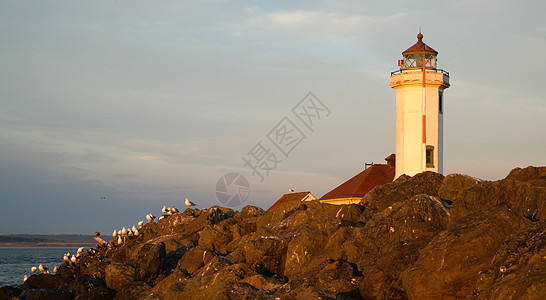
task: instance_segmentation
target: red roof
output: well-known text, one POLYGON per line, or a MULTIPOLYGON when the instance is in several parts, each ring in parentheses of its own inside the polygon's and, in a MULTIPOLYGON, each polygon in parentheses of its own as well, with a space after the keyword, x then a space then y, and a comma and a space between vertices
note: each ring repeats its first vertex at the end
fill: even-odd
POLYGON ((304 192, 291 193, 283 195, 277 202, 276 202, 269 208, 266 210, 268 211, 272 210, 274 208, 278 205, 282 203, 290 202, 295 201, 300 201, 304 199, 309 193, 310 195, 310 191, 308 191, 304 192))
POLYGON ((425 44, 422 40, 423 36, 420 32, 417 36, 418 40, 415 44, 403 52, 401 53, 404 55, 415 53, 429 52, 430 53, 438 54, 438 52, 429 46, 425 44))
POLYGON ((386 164, 375 164, 340 185, 320 198, 319 200, 323 200, 353 197, 362 197, 376 186, 392 182, 395 175, 395 168, 392 167, 386 164))

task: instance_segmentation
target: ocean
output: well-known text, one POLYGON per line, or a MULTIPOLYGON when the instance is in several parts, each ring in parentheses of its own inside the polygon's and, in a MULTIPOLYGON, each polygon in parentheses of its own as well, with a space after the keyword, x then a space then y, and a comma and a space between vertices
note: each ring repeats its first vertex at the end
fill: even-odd
MULTIPOLYGON (((55 265, 60 266, 63 260, 63 255, 68 252, 75 255, 78 248, 53 247, 47 248, 42 247, 38 248, 22 248, 0 248, 0 287, 9 285, 17 287, 23 283, 24 275, 30 276, 32 274, 30 270, 32 266, 38 267, 40 263, 51 272, 52 272, 55 265)), ((36 273, 40 273, 39 269, 36 273)))

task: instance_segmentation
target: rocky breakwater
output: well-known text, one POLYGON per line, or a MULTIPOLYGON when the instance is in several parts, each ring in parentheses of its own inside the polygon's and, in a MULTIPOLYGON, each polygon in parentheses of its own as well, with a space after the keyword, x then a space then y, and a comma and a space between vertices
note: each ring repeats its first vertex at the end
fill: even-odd
POLYGON ((246 206, 239 212, 219 207, 201 210, 191 209, 144 226, 140 235, 118 246, 101 247, 83 254, 76 263, 64 262, 57 275, 42 274, 31 276, 23 285, 16 288, 3 287, 0 291, 0 300, 15 297, 24 299, 327 299, 546 299, 546 167, 530 167, 523 169, 513 169, 505 179, 493 182, 482 181, 465 175, 453 174, 446 177, 428 172, 409 177, 403 176, 392 183, 375 188, 357 205, 327 205, 316 201, 284 203, 267 213, 258 207, 246 206))

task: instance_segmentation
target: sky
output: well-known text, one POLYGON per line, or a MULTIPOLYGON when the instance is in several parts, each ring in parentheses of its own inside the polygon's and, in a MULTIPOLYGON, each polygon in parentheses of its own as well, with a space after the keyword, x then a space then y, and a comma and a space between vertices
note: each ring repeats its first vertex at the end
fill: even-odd
POLYGON ((546 3, 542 1, 274 1, 130 1, 126 0, 68 1, 0 1, 0 234, 21 233, 68 233, 91 234, 134 225, 149 213, 159 215, 163 204, 183 209, 186 196, 201 208, 222 204, 216 196, 217 184, 227 173, 237 173, 248 180, 249 194, 243 205, 269 206, 290 189, 312 192, 318 198, 364 169, 365 162, 384 163, 383 159, 395 151, 395 91, 389 87, 390 72, 396 70, 402 51, 414 44, 420 27, 425 42, 439 52, 437 65, 450 73, 451 87, 444 92, 444 174, 462 173, 488 180, 503 179, 513 167, 545 166, 546 100, 542 89, 546 67, 546 3), (312 97, 322 110, 309 128, 292 113, 312 97), (261 177, 242 161, 257 156, 258 150, 268 154, 270 172, 261 177), (283 129, 296 128, 289 148, 277 148, 270 138, 283 129))

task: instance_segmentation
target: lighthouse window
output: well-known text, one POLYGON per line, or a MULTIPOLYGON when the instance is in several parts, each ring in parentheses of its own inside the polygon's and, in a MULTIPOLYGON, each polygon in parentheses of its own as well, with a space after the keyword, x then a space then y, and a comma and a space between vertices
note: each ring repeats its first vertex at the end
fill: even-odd
POLYGON ((426 167, 429 168, 433 168, 434 166, 434 162, 433 157, 434 159, 434 147, 432 146, 428 146, 427 144, 426 149, 426 167))
POLYGON ((438 103, 439 113, 443 113, 443 92, 441 91, 439 91, 439 101, 438 103))

